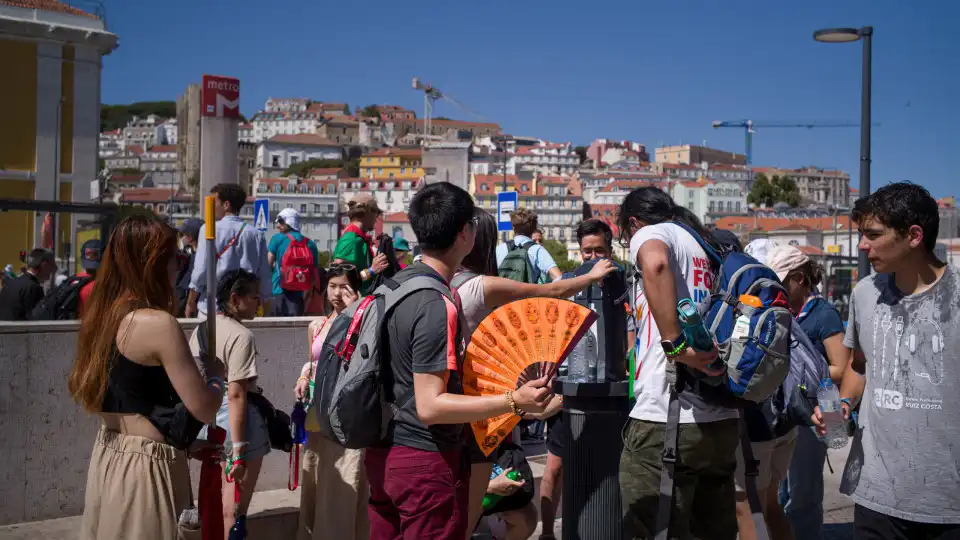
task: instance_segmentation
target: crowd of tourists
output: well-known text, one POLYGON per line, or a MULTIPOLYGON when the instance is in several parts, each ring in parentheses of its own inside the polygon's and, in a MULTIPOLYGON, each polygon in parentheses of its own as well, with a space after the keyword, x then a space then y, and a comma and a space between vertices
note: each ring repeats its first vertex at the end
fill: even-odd
MULTIPOLYGON (((601 220, 585 220, 576 229, 580 256, 590 271, 564 274, 538 238, 536 213, 521 208, 512 214, 513 239, 500 243, 495 218, 476 206, 469 193, 447 182, 423 186, 407 211, 420 253, 413 261, 407 241, 372 234, 381 211, 372 197, 349 202, 349 221, 326 268, 319 268, 317 247, 299 232, 300 216, 291 208, 280 213, 270 243, 238 217, 246 195, 233 185, 217 185, 217 291, 206 291, 204 225, 190 220, 178 231, 150 217, 134 216, 119 223, 96 256, 95 280, 84 297, 77 355, 68 384, 75 401, 102 420, 89 466, 81 539, 175 538, 183 532, 194 499, 188 464, 200 445, 212 443, 215 430, 223 433, 223 532, 247 513, 265 455, 278 447, 258 382, 258 346, 245 322, 259 315, 311 315, 302 368, 289 376, 293 399, 316 407, 318 375, 361 300, 385 287, 411 290, 383 319, 384 389, 396 409, 383 438, 364 448, 347 448, 323 434, 317 412, 305 416, 298 539, 469 539, 484 518, 499 539, 526 540, 542 525, 541 539, 554 539, 567 441, 574 436, 565 425, 561 402, 546 378, 529 381, 502 395, 472 396, 463 394, 463 366, 470 335, 495 308, 530 297, 571 298, 617 271, 631 272, 633 285, 627 309, 634 400, 623 434, 619 476, 625 538, 816 539, 823 531, 824 468, 829 415, 808 398, 804 415, 780 414, 792 394, 786 383, 762 402, 747 405, 716 399, 697 378, 722 377, 717 344, 710 351, 689 344, 676 305, 683 298, 710 298, 722 274, 710 257, 746 252, 774 273, 779 298, 819 383, 837 385, 852 441, 841 488, 855 503, 854 528, 857 539, 947 539, 960 537, 960 425, 960 392, 952 371, 960 333, 951 314, 960 313, 960 272, 933 256, 939 222, 937 204, 925 189, 909 183, 891 184, 857 201, 852 216, 875 274, 863 276, 852 294, 847 322, 821 294, 822 268, 801 249, 758 241, 742 246, 736 238, 708 228, 658 188, 640 188, 627 195, 617 215, 617 233, 601 220), (465 425, 510 413, 546 425, 548 454, 538 502, 519 430, 486 456, 465 425), (216 327, 216 344, 205 344, 203 325, 187 339, 176 316, 209 318, 216 327), (628 261, 613 261, 615 239, 628 249, 628 261), (215 298, 216 314, 204 313, 208 294, 215 298)), ((0 294, 35 301, 33 282, 55 271, 46 252, 30 253, 27 278, 0 294)), ((290 395, 269 396, 286 404, 290 395)))

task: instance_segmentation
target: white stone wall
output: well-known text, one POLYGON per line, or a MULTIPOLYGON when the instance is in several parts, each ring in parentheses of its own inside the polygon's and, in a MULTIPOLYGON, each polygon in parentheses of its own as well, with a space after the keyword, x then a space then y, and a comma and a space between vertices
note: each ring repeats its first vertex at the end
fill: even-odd
MULTIPOLYGON (((64 517, 82 513, 87 468, 94 438, 99 427, 96 417, 82 410, 71 398, 67 389, 68 376, 75 357, 78 323, 1 323, 0 328, 0 431, 4 436, 3 456, 0 465, 0 525, 64 517)), ((259 319, 248 324, 254 331, 260 356, 258 360, 259 383, 267 397, 278 407, 290 411, 294 400, 292 390, 303 364, 307 359, 307 328, 310 318, 259 319)), ((258 491, 286 488, 289 454, 273 451, 266 459, 257 487, 258 491)), ((195 488, 199 478, 199 462, 194 462, 191 475, 195 488)), ((186 320, 181 322, 186 333, 192 332, 196 322, 186 320)))

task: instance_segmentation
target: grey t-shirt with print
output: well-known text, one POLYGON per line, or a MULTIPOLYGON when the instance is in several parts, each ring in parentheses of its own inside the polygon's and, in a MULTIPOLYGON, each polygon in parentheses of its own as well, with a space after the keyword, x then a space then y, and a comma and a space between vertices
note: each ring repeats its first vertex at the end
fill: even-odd
POLYGON ((874 275, 861 281, 853 290, 845 346, 858 348, 866 357, 866 384, 859 417, 860 430, 854 440, 844 474, 842 491, 851 495, 856 503, 877 512, 909 521, 950 524, 960 523, 960 269, 948 265, 939 281, 922 293, 905 296, 897 289, 892 275, 874 275))

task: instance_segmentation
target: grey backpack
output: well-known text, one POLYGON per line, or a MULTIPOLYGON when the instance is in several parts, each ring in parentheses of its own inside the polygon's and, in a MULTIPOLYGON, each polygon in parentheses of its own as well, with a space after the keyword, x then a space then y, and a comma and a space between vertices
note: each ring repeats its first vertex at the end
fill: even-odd
MULTIPOLYGON (((400 406, 389 399, 386 384, 391 373, 389 363, 389 348, 386 323, 395 307, 412 293, 427 289, 434 290, 453 301, 453 293, 439 277, 418 274, 401 283, 388 279, 371 294, 353 303, 334 321, 323 344, 315 376, 314 405, 308 414, 316 414, 321 434, 342 446, 353 449, 367 448, 383 440, 400 406)), ((404 399, 412 399, 412 393, 404 399)))

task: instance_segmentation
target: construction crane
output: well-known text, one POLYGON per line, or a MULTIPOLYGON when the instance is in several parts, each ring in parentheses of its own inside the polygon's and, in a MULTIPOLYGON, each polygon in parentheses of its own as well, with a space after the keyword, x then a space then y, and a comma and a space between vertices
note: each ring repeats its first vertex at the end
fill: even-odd
MULTIPOLYGON (((752 164, 752 136, 755 132, 755 128, 836 128, 859 127, 861 124, 854 122, 794 122, 772 121, 733 120, 735 121, 715 121, 711 123, 713 128, 745 128, 745 147, 746 165, 752 164)), ((874 123, 875 127, 880 123, 874 123)))
POLYGON ((469 114, 486 121, 486 118, 470 109, 449 95, 442 92, 438 89, 427 83, 423 83, 418 77, 413 77, 412 82, 413 89, 424 93, 424 131, 423 146, 428 146, 428 138, 431 134, 433 111, 435 102, 441 99, 446 100, 469 114))

